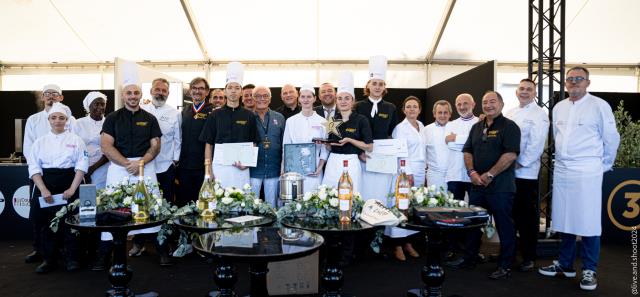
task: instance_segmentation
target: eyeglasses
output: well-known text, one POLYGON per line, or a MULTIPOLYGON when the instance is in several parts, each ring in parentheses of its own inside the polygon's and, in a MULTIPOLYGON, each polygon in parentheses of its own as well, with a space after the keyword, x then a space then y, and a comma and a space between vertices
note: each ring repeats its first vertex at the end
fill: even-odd
POLYGON ((201 92, 206 90, 206 88, 200 87, 192 87, 191 89, 195 91, 199 91, 201 92))
POLYGON ((572 83, 576 84, 581 82, 587 79, 584 77, 579 76, 577 77, 568 77, 564 80, 568 83, 572 83))
POLYGON ((272 96, 268 95, 254 95, 254 97, 253 95, 254 99, 268 99, 272 96))
POLYGON ((224 96, 212 96, 213 99, 224 99, 224 96))
POLYGON ((46 97, 57 97, 61 95, 57 92, 43 92, 43 95, 46 97))

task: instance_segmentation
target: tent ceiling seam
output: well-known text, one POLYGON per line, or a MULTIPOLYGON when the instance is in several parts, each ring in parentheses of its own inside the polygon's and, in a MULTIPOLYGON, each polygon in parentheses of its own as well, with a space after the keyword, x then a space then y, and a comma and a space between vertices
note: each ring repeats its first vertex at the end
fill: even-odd
POLYGON ((50 3, 67 26, 74 34, 80 41, 91 54, 98 60, 100 60, 100 59, 96 53, 91 49, 87 43, 74 28, 55 4, 53 0, 49 0, 49 4, 50 3))
POLYGON ((199 28, 198 23, 193 13, 190 5, 189 0, 180 0, 183 10, 192 30, 192 32, 197 43, 205 60, 210 61, 211 58, 205 45, 199 28))
POLYGON ((443 35, 456 2, 456 0, 448 0, 443 12, 443 15, 437 28, 436 31, 437 32, 432 41, 432 43, 428 53, 426 57, 426 63, 429 64, 433 59, 437 50, 440 41, 443 35))

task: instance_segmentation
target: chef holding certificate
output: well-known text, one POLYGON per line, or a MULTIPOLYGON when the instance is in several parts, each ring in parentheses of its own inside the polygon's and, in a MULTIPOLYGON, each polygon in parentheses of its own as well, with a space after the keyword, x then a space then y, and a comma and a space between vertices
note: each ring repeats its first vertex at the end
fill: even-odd
POLYGON ((211 160, 213 157, 212 168, 212 176, 220 181, 223 187, 227 187, 234 186, 239 188, 246 184, 250 184, 250 173, 247 166, 241 162, 237 161, 231 165, 226 163, 224 158, 220 158, 219 154, 224 154, 224 150, 220 150, 220 147, 216 148, 216 145, 232 143, 236 144, 245 143, 256 143, 260 142, 257 127, 255 115, 250 111, 240 106, 240 100, 242 93, 242 82, 244 70, 242 64, 238 62, 230 62, 227 67, 227 73, 225 89, 225 94, 227 98, 227 102, 225 106, 212 112, 208 118, 204 128, 200 136, 200 140, 206 143, 205 148, 205 160, 211 160))

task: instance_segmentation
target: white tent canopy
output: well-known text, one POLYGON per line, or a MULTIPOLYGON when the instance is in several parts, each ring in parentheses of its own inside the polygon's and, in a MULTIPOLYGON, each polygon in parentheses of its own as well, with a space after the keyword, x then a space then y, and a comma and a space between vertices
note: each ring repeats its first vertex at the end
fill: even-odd
MULTIPOLYGON (((185 81, 197 76, 208 77, 214 86, 221 86, 224 76, 224 65, 229 61, 241 61, 247 65, 245 81, 275 86, 290 82, 295 83, 333 81, 341 69, 353 70, 359 87, 366 81, 366 63, 369 56, 383 54, 390 59, 389 81, 391 87, 427 87, 465 70, 482 61, 498 60, 498 80, 507 83, 526 75, 528 11, 528 1, 496 0, 477 1, 473 0, 348 0, 237 0, 233 1, 179 0, 0 0, 0 90, 26 90, 39 88, 45 80, 59 82, 65 89, 113 88, 113 62, 116 56, 137 61, 185 81)), ((595 68, 594 74, 603 76, 605 90, 638 91, 640 56, 640 0, 568 0, 566 7, 566 60, 568 64, 587 63, 595 68)))

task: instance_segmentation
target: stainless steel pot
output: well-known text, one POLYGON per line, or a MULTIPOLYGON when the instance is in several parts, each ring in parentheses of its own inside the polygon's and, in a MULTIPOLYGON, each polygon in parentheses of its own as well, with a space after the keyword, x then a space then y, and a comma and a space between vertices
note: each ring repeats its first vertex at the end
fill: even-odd
POLYGON ((280 187, 280 198, 283 204, 285 204, 295 200, 302 199, 304 192, 303 185, 303 181, 304 177, 300 174, 295 172, 288 172, 281 175, 279 179, 280 187))

